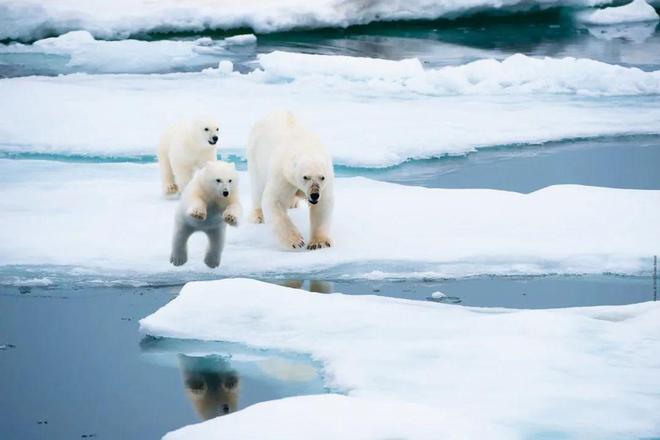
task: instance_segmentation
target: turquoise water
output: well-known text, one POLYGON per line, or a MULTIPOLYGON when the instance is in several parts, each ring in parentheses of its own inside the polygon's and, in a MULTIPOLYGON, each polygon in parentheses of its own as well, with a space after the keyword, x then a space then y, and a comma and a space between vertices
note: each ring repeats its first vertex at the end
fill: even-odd
MULTIPOLYGON (((318 54, 360 56, 390 59, 419 58, 428 68, 462 64, 484 58, 500 59, 516 53, 537 56, 589 58, 613 64, 638 67, 644 70, 657 70, 660 66, 660 33, 656 22, 645 23, 609 28, 579 24, 572 19, 572 9, 554 9, 543 12, 508 15, 484 14, 452 20, 390 22, 351 27, 347 29, 327 29, 259 34, 256 47, 237 47, 213 60, 189 66, 156 69, 153 73, 199 71, 208 67, 216 67, 219 59, 230 59, 235 65, 236 70, 243 72, 254 69, 257 54, 280 50, 318 54)), ((62 73, 92 71, 68 65, 68 55, 9 53, 0 52, 0 78, 31 75, 56 75, 62 73)), ((219 40, 230 35, 250 33, 250 28, 228 32, 176 33, 136 35, 132 38, 154 41, 165 39, 193 40, 203 36, 219 40)))
MULTIPOLYGON (((564 141, 539 145, 516 145, 483 149, 462 156, 448 156, 425 160, 412 160, 394 167, 374 169, 336 166, 336 174, 342 177, 363 176, 373 179, 408 185, 438 188, 488 188, 528 193, 550 185, 563 184, 575 184, 619 188, 642 189, 660 189, 660 174, 657 170, 660 159, 660 136, 630 136, 622 137, 564 141)), ((4 151, 0 149, 0 159, 49 161, 79 163, 133 163, 142 164, 155 163, 157 157, 152 154, 129 156, 62 154, 4 151)), ((225 152, 220 153, 222 159, 236 163, 238 169, 247 169, 243 151, 225 152)), ((15 179, 7 174, 6 179, 15 179)))

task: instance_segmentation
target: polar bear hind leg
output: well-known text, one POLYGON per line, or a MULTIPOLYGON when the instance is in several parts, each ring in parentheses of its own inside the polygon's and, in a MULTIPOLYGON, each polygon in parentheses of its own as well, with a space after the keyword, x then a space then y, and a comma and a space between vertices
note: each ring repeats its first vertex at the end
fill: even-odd
POLYGON ((161 177, 163 186, 163 191, 166 196, 175 194, 179 192, 179 189, 176 184, 168 152, 167 152, 165 144, 161 143, 159 147, 158 155, 159 165, 161 173, 161 177))
POLYGON ((207 266, 211 268, 217 268, 220 264, 222 251, 224 246, 224 225, 218 226, 220 227, 204 230, 208 238, 208 246, 204 261, 207 266))
POLYGON ((187 242, 190 236, 195 230, 184 224, 177 224, 172 244, 172 249, 170 261, 174 266, 181 266, 187 262, 187 242))

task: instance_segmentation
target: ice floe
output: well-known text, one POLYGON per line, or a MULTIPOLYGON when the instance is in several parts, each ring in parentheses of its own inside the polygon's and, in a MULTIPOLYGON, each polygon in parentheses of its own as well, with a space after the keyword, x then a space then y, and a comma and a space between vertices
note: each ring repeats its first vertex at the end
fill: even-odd
POLYGON ((246 74, 235 72, 229 60, 205 72, 158 75, 68 75, 57 77, 27 77, 0 80, 0 95, 8 105, 0 106, 0 151, 115 156, 152 154, 164 128, 176 120, 198 114, 211 114, 221 120, 220 152, 229 148, 242 155, 252 124, 264 114, 276 109, 291 109, 323 138, 338 165, 369 167, 391 166, 412 159, 461 154, 486 147, 616 135, 660 133, 660 72, 649 72, 581 59, 538 59, 517 55, 501 61, 483 60, 456 67, 422 70, 417 60, 392 61, 361 58, 302 55, 277 52, 262 56, 263 68, 246 74))
POLYGON ((272 32, 299 28, 342 27, 379 21, 420 19, 451 18, 483 11, 504 12, 508 10, 513 12, 562 6, 591 6, 610 2, 606 0, 465 0, 458 2, 451 0, 382 0, 368 1, 322 0, 282 0, 275 2, 260 0, 226 0, 219 2, 211 0, 161 0, 157 2, 146 0, 88 0, 84 2, 73 0, 52 0, 47 2, 36 0, 0 0, 0 39, 17 39, 32 40, 73 30, 86 30, 97 36, 105 38, 125 38, 130 35, 152 32, 200 31, 214 29, 250 28, 257 32, 272 32))
POLYGON ((220 281, 188 283, 174 300, 140 322, 142 331, 153 336, 237 342, 255 347, 307 353, 324 364, 326 382, 347 394, 298 397, 262 403, 236 414, 187 427, 165 436, 169 439, 244 438, 378 439, 388 437, 415 439, 450 438, 532 438, 548 436, 567 438, 648 438, 660 435, 660 395, 652 390, 660 388, 660 304, 652 302, 623 306, 544 310, 483 309, 372 296, 320 295, 246 279, 229 279, 220 281))
MULTIPOLYGON (((594 273, 649 274, 651 256, 660 251, 660 191, 614 189, 566 185, 554 186, 529 194, 490 190, 447 190, 404 186, 359 178, 338 178, 336 186, 336 207, 333 224, 334 247, 326 250, 298 252, 281 250, 269 226, 244 222, 238 229, 230 228, 221 266, 215 271, 205 268, 202 259, 207 237, 197 234, 191 238, 188 263, 180 269, 169 265, 170 244, 176 202, 161 197, 157 165, 125 164, 71 164, 52 162, 0 160, 0 174, 5 177, 0 193, 0 266, 52 267, 72 274, 127 277, 151 276, 177 280, 214 276, 297 274, 317 277, 332 272, 355 278, 375 270, 386 272, 430 273, 451 277, 491 274, 594 273)), ((307 207, 290 212, 305 237, 309 236, 307 207)), ((241 193, 246 213, 250 209, 249 182, 246 173, 241 173, 241 193)))
POLYGON ((73 31, 60 36, 39 40, 29 45, 18 43, 0 45, 0 55, 33 54, 58 55, 68 58, 65 73, 80 71, 90 73, 153 73, 177 71, 192 71, 217 65, 219 61, 233 56, 232 48, 256 44, 256 37, 251 34, 233 36, 222 40, 213 40, 209 37, 186 41, 165 40, 151 41, 133 40, 109 41, 97 40, 88 31, 73 31))
POLYGON ((650 21, 659 21, 660 17, 653 7, 645 0, 632 0, 631 2, 622 6, 616 6, 580 12, 577 16, 578 20, 586 24, 599 25, 612 25, 626 23, 636 23, 650 21))

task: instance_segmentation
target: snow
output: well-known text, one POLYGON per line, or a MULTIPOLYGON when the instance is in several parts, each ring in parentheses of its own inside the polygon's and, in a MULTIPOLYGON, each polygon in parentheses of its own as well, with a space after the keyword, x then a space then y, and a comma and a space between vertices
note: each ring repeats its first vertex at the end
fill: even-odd
POLYGON ((338 77, 350 82, 357 82, 370 91, 378 91, 384 93, 416 93, 435 96, 458 94, 464 95, 517 94, 539 93, 544 94, 577 94, 593 96, 614 96, 660 94, 660 71, 645 72, 637 68, 622 67, 588 59, 564 58, 535 58, 520 54, 515 54, 501 61, 490 59, 479 60, 463 65, 424 70, 418 58, 396 61, 358 57, 301 54, 276 51, 268 54, 259 55, 258 59, 266 74, 276 80, 282 78, 311 82, 338 87, 338 77))
POLYGON ((97 37, 118 39, 146 32, 198 32, 211 29, 232 29, 248 27, 259 33, 305 28, 342 27, 379 21, 421 19, 450 18, 482 11, 502 12, 507 10, 517 12, 531 9, 563 6, 591 6, 610 2, 603 0, 539 0, 531 2, 527 0, 465 0, 458 2, 451 0, 377 0, 366 2, 353 2, 341 0, 281 0, 275 3, 268 0, 161 0, 157 2, 148 0, 89 0, 82 2, 75 0, 0 0, 0 39, 14 39, 31 40, 75 30, 87 30, 97 37))
POLYGON ((306 439, 325 440, 347 439, 356 440, 388 439, 433 440, 449 438, 457 431, 464 434, 465 438, 507 438, 502 429, 495 429, 490 426, 471 426, 467 417, 450 419, 438 411, 424 406, 409 403, 349 397, 332 394, 306 396, 282 399, 256 404, 231 415, 212 419, 205 423, 191 425, 165 435, 163 440, 197 440, 219 438, 218 433, 227 438, 251 440, 263 439, 284 440, 306 439))
MULTIPOLYGON (((660 250, 660 191, 614 189, 568 185, 552 186, 530 194, 490 190, 451 190, 404 186, 359 178, 337 178, 336 207, 333 219, 334 248, 317 251, 289 251, 281 249, 268 226, 243 222, 239 228, 229 228, 221 268, 210 270, 201 262, 207 238, 198 234, 191 238, 188 264, 178 269, 169 264, 170 243, 176 202, 162 198, 157 164, 73 164, 44 161, 0 160, 0 174, 3 178, 0 197, 0 267, 39 266, 83 276, 180 280, 239 275, 262 276, 305 274, 305 278, 335 275, 358 277, 369 271, 423 273, 431 272, 447 277, 492 274, 602 273, 649 274, 651 257, 660 250)), ((305 237, 309 236, 307 207, 290 212, 305 237)), ((240 172, 240 189, 246 215, 250 210, 248 174, 240 172)))
POLYGON ((580 12, 577 16, 578 20, 586 24, 599 25, 612 25, 626 23, 636 23, 650 21, 659 21, 660 17, 653 7, 645 0, 634 0, 629 3, 622 6, 610 7, 580 12))
POLYGON ((436 299, 445 298, 448 296, 444 293, 439 291, 436 291, 432 293, 430 297, 436 299))
POLYGON ((268 75, 281 78, 294 79, 310 76, 319 76, 338 77, 356 81, 365 81, 383 79, 388 79, 400 81, 425 75, 421 62, 417 59, 409 59, 397 61, 364 57, 360 57, 321 55, 276 51, 258 56, 259 64, 268 75))
POLYGON ((156 41, 127 40, 115 41, 96 40, 88 31, 73 31, 60 36, 39 40, 30 45, 17 43, 0 46, 0 54, 21 54, 26 53, 56 55, 68 57, 67 67, 72 71, 82 71, 92 73, 146 73, 167 72, 180 70, 189 71, 217 65, 220 60, 232 56, 231 48, 235 46, 243 46, 256 43, 255 35, 240 35, 216 41, 209 38, 203 38, 187 41, 164 40, 156 41))
POLYGON ((652 391, 660 388, 660 304, 652 302, 623 306, 544 310, 518 310, 473 308, 374 296, 320 295, 246 279, 228 279, 220 281, 188 283, 174 300, 140 322, 142 333, 166 337, 237 342, 255 347, 307 353, 324 365, 326 383, 343 390, 347 396, 321 395, 266 402, 231 415, 181 429, 165 437, 170 439, 235 438, 335 438, 358 439, 400 438, 419 439, 444 438, 534 438, 548 436, 563 438, 631 438, 654 437, 660 434, 660 395, 652 391))
POLYGON ((118 156, 152 154, 164 127, 183 117, 211 114, 222 122, 220 150, 229 148, 242 155, 252 124, 273 109, 291 109, 323 138, 338 165, 385 168, 412 159, 464 154, 479 148, 516 144, 530 144, 590 137, 660 133, 660 72, 649 72, 581 59, 535 59, 518 54, 501 61, 483 60, 456 67, 421 70, 417 60, 398 61, 276 53, 260 56, 265 69, 243 74, 231 70, 228 62, 203 72, 160 75, 69 75, 58 77, 27 77, 0 80, 0 96, 12 105, 0 106, 0 150, 16 152, 118 156))
POLYGON ((242 45, 240 46, 249 45, 253 45, 257 43, 257 37, 253 34, 243 34, 241 35, 237 35, 230 37, 224 38, 224 43, 228 45, 242 45))

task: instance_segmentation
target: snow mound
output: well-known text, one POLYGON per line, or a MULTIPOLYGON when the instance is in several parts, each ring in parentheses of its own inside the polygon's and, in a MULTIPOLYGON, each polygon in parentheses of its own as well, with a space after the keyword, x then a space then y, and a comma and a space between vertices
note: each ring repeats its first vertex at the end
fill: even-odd
POLYGON ((244 46, 256 43, 256 37, 250 34, 231 37, 217 41, 207 38, 188 41, 177 41, 171 40, 149 41, 133 40, 109 41, 97 40, 88 31, 73 31, 57 37, 39 40, 30 45, 18 44, 0 45, 0 54, 16 54, 27 53, 57 55, 68 57, 67 67, 72 71, 82 71, 90 73, 149 73, 198 70, 205 67, 216 66, 220 60, 232 56, 231 48, 235 46, 244 46))
POLYGON ((520 54, 513 55, 501 61, 490 59, 479 60, 463 65, 424 70, 420 61, 416 59, 410 59, 398 61, 342 56, 314 55, 276 51, 258 56, 259 61, 267 76, 309 81, 330 86, 343 86, 338 78, 353 82, 366 82, 363 93, 373 90, 383 93, 418 93, 429 95, 467 94, 472 95, 497 94, 525 94, 529 93, 552 94, 575 94, 595 96, 647 95, 660 94, 660 71, 646 72, 640 69, 619 66, 588 59, 564 58, 535 58, 520 54))
POLYGON ((258 59, 259 63, 269 76, 293 79, 309 76, 325 76, 342 78, 354 81, 364 81, 382 79, 400 80, 422 76, 425 72, 419 59, 411 59, 396 61, 375 58, 308 54, 278 51, 266 54, 259 54, 258 59))
POLYGON ((238 342, 256 347, 308 353, 323 363, 328 384, 346 391, 348 396, 316 396, 261 403, 256 408, 177 431, 167 438, 324 438, 377 439, 386 437, 422 439, 439 438, 485 438, 472 430, 493 431, 486 438, 535 438, 550 434, 563 438, 629 438, 652 437, 660 435, 660 395, 648 391, 660 388, 660 304, 652 302, 626 306, 525 311, 463 307, 373 296, 318 295, 247 279, 229 279, 220 281, 187 283, 173 301, 140 322, 141 331, 154 336, 238 342), (341 414, 355 410, 360 417, 349 417, 346 424, 338 423, 334 408, 341 414), (295 436, 291 430, 302 420, 304 436, 295 436), (325 431, 331 424, 338 425, 329 433, 325 431), (388 419, 402 423, 389 425, 388 419))
POLYGON ((224 44, 229 45, 240 46, 253 45, 257 43, 257 37, 253 34, 244 34, 228 37, 223 40, 224 44))
POLYGON ((183 116, 214 115, 223 123, 220 150, 230 148, 242 156, 251 126, 270 109, 290 109, 304 117, 306 123, 322 137, 338 164, 359 167, 382 167, 396 165, 407 160, 463 154, 479 148, 516 144, 533 144, 570 139, 620 135, 660 133, 660 73, 614 66, 589 60, 531 58, 520 55, 501 61, 484 60, 452 68, 421 70, 416 59, 403 62, 355 58, 294 55, 279 52, 261 57, 266 69, 240 75, 227 62, 203 72, 160 75, 69 75, 57 77, 27 77, 0 80, 0 96, 9 104, 0 106, 0 147, 1 151, 117 156, 154 154, 157 141, 165 127, 183 116))
POLYGON ((659 21, 660 17, 653 7, 644 0, 634 0, 626 5, 580 12, 577 16, 578 20, 586 24, 599 25, 611 25, 627 23, 636 23, 650 21, 659 21))
POLYGON ((299 29, 330 27, 345 27, 379 21, 450 18, 482 11, 492 11, 500 13, 508 10, 517 12, 534 9, 564 6, 590 6, 603 3, 603 0, 466 0, 459 2, 452 0, 377 0, 369 1, 321 0, 282 0, 275 2, 260 0, 224 0, 220 2, 209 0, 116 0, 89 0, 82 2, 75 0, 0 0, 0 39, 14 39, 33 40, 55 33, 59 34, 74 30, 86 30, 99 37, 106 38, 125 38, 130 35, 148 32, 197 32, 213 29, 231 29, 248 27, 259 33, 299 29))
MULTIPOLYGON (((157 164, 71 164, 52 162, 0 160, 0 174, 4 178, 0 193, 0 265, 58 266, 66 271, 79 267, 92 274, 161 274, 188 280, 191 275, 218 276, 289 274, 321 274, 333 271, 355 277, 373 270, 406 272, 431 271, 449 277, 489 274, 598 273, 611 272, 632 274, 649 273, 651 256, 659 252, 660 233, 660 191, 614 189, 564 185, 554 186, 529 194, 490 190, 446 190, 395 185, 362 178, 338 178, 336 184, 336 206, 333 222, 334 248, 317 251, 282 251, 268 225, 257 225, 244 221, 239 228, 230 228, 221 268, 210 271, 202 262, 206 239, 202 234, 191 237, 188 263, 179 269, 169 265, 170 243, 176 203, 161 197, 157 164)), ((289 212, 304 235, 308 239, 308 211, 306 206, 289 212)), ((240 191, 246 214, 250 208, 250 182, 246 172, 241 172, 240 191)))

